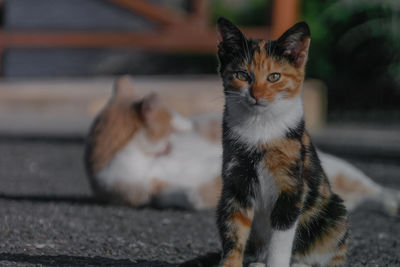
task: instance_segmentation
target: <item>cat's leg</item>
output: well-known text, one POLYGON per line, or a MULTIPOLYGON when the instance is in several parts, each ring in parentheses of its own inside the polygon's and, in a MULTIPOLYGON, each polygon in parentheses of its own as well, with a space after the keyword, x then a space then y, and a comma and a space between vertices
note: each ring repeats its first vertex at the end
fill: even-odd
POLYGON ((298 225, 294 253, 294 258, 296 262, 310 264, 314 266, 328 267, 329 266, 342 266, 345 260, 347 248, 348 232, 348 228, 346 212, 341 199, 336 195, 331 193, 330 195, 321 195, 319 200, 314 202, 313 207, 301 215, 298 225))
POLYGON ((271 237, 268 249, 267 267, 289 267, 291 262, 292 250, 298 222, 302 197, 302 191, 293 189, 294 190, 289 190, 280 194, 271 213, 271 229, 272 227, 271 237))
POLYGON ((296 227, 298 226, 296 221, 289 229, 283 230, 272 230, 272 234, 268 251, 269 251, 268 261, 267 266, 272 267, 286 267, 290 266, 290 262, 292 253, 292 249, 295 236, 296 227))
POLYGON ((339 267, 344 265, 346 258, 347 248, 348 246, 347 239, 342 243, 340 244, 335 252, 334 256, 331 258, 329 264, 326 266, 331 267, 339 267))
POLYGON ((243 264, 243 256, 247 241, 250 233, 252 221, 254 216, 254 211, 253 202, 246 196, 247 199, 238 199, 238 195, 225 189, 222 194, 217 211, 217 223, 221 237, 223 254, 222 257, 221 266, 226 267, 241 267, 243 264))

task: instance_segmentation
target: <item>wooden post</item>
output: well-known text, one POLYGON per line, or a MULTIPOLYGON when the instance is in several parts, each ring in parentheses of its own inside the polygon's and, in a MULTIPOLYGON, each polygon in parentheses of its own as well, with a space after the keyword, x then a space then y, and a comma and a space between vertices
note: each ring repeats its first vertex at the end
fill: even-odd
POLYGON ((0 77, 3 76, 4 72, 3 74, 4 62, 3 63, 4 59, 3 61, 4 52, 4 48, 1 44, 0 46, 0 77))
MULTIPOLYGON (((3 76, 3 70, 4 66, 3 61, 3 57, 5 49, 5 47, 4 43, 0 41, 0 76, 3 76)), ((2 16, 4 17, 4 12, 5 14, 3 7, 4 9, 4 4, 3 0, 0 0, 0 11, 2 16)), ((0 25, 0 40, 2 39, 1 36, 3 31, 2 26, 4 25, 0 25)))
POLYGON ((295 24, 298 19, 299 0, 276 0, 273 2, 272 25, 272 39, 276 39, 282 34, 289 28, 295 24))
POLYGON ((195 27, 201 30, 205 30, 207 28, 208 24, 209 5, 209 1, 207 0, 192 0, 194 9, 193 7, 192 13, 190 16, 195 27))

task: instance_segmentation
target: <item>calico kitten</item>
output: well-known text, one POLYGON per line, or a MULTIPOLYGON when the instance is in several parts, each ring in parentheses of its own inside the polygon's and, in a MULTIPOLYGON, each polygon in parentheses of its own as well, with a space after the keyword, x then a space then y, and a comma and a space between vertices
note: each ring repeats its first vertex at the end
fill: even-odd
POLYGON ((151 94, 141 98, 136 96, 131 81, 127 76, 116 81, 113 95, 106 106, 95 120, 87 138, 85 161, 87 172, 93 191, 98 198, 108 201, 121 202, 134 206, 152 205, 161 208, 175 208, 196 209, 209 208, 216 205, 221 185, 220 172, 220 147, 190 131, 192 126, 190 121, 167 109, 156 94, 151 94), (207 166, 206 171, 201 168, 207 166))
POLYGON ((347 219, 346 210, 340 197, 332 192, 329 182, 322 168, 317 153, 305 128, 301 95, 310 40, 309 26, 304 22, 298 23, 288 30, 276 41, 254 40, 246 38, 238 28, 226 19, 220 18, 217 23, 219 69, 223 82, 226 103, 223 118, 223 188, 217 211, 217 223, 222 243, 223 252, 221 265, 230 267, 261 263, 269 267, 285 267, 292 263, 307 264, 315 266, 340 266, 344 263, 347 249, 347 219))

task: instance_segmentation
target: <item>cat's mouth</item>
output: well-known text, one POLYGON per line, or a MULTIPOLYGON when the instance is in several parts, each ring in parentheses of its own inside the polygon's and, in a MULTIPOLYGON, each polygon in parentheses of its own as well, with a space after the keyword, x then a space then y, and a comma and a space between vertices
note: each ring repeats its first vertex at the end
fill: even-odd
POLYGON ((265 100, 261 99, 256 100, 256 99, 250 97, 250 99, 249 97, 247 101, 251 104, 251 105, 261 107, 266 107, 268 104, 265 100))
POLYGON ((230 92, 230 91, 226 92, 226 101, 230 103, 230 105, 237 106, 241 106, 251 110, 252 109, 256 110, 257 111, 262 111, 269 106, 268 102, 262 98, 256 99, 250 94, 248 90, 243 90, 243 91, 239 93, 230 92))
POLYGON ((246 90, 242 96, 245 98, 245 102, 250 106, 257 108, 262 108, 267 106, 268 104, 268 102, 262 98, 255 98, 250 92, 250 90, 246 90))
POLYGON ((249 106, 258 109, 262 109, 268 106, 268 104, 265 100, 260 98, 261 99, 256 99, 251 96, 251 95, 247 95, 245 96, 245 100, 244 102, 249 106))

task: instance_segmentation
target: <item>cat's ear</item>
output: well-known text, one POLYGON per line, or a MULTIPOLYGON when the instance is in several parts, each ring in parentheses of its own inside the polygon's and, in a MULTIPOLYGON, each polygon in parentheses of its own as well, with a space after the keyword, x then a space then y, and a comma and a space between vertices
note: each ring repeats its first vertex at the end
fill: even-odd
POLYGON ((145 122, 150 121, 151 121, 157 111, 161 108, 162 108, 162 103, 158 95, 154 93, 151 93, 143 98, 140 108, 140 113, 142 117, 145 122))
POLYGON ((277 41, 278 47, 282 50, 282 55, 286 57, 297 67, 303 67, 307 60, 308 56, 308 52, 311 38, 309 26, 306 22, 299 22, 286 31, 277 41))
POLYGON ((217 21, 217 41, 218 47, 220 50, 223 46, 231 48, 234 48, 243 46, 246 40, 246 38, 242 32, 233 23, 227 19, 223 17, 220 17, 217 21))
POLYGON ((124 98, 128 97, 132 98, 136 97, 135 89, 134 88, 132 78, 128 75, 127 75, 119 77, 115 82, 114 85, 113 93, 114 97, 119 97, 124 98))

